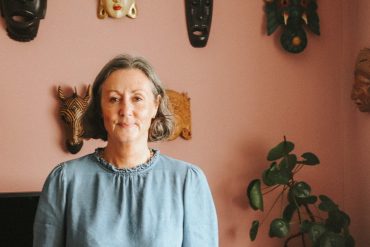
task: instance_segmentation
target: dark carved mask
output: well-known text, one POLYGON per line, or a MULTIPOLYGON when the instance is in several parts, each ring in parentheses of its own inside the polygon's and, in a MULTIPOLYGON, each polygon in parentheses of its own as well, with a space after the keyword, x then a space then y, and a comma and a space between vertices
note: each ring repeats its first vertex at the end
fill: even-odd
POLYGON ((25 42, 33 40, 36 36, 38 31, 40 20, 44 18, 45 16, 47 4, 47 0, 0 0, 2 16, 4 17, 8 34, 10 38, 18 41, 25 42))
POLYGON ((283 29, 280 38, 280 43, 285 50, 292 53, 300 53, 307 47, 307 36, 304 27, 306 27, 312 32, 317 35, 320 35, 319 18, 317 11, 318 6, 317 5, 316 0, 265 0, 265 10, 267 18, 267 32, 270 36, 279 26, 283 29))
POLYGON ((186 15, 187 25, 188 34, 190 42, 193 47, 202 47, 206 46, 208 39, 210 31, 211 26, 212 14, 213 0, 185 0, 186 15))

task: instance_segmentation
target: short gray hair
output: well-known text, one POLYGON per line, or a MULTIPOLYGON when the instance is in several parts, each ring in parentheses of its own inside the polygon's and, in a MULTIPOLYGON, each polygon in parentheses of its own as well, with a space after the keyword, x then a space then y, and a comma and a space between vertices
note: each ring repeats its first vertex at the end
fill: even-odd
POLYGON ((159 94, 161 98, 156 116, 152 121, 149 129, 148 138, 148 142, 158 141, 166 139, 170 136, 174 128, 174 119, 169 107, 169 101, 164 88, 159 78, 150 64, 143 57, 134 57, 125 53, 124 55, 119 55, 111 60, 101 69, 94 82, 92 90, 92 99, 83 119, 84 131, 84 137, 87 138, 101 139, 105 141, 108 139, 107 132, 104 126, 104 122, 102 117, 101 100, 101 90, 102 86, 108 77, 115 71, 123 69, 138 69, 144 73, 153 84, 153 93, 156 98, 159 94))

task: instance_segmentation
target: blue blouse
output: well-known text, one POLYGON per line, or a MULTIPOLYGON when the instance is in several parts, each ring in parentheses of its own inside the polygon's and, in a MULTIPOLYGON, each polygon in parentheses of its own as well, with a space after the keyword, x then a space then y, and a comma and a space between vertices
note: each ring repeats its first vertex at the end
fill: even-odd
POLYGON ((147 163, 128 169, 119 169, 102 159, 98 153, 102 150, 98 149, 94 153, 61 164, 52 171, 45 182, 39 202, 34 224, 34 247, 57 247, 61 246, 76 247, 204 247, 218 247, 218 233, 216 212, 209 187, 205 176, 199 168, 191 164, 162 155, 158 150, 154 150, 154 155, 147 163))

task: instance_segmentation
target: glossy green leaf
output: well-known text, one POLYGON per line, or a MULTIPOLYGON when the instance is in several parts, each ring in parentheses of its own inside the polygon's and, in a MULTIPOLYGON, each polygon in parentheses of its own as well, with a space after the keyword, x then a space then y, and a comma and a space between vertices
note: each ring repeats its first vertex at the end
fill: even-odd
POLYGON ((355 242, 354 238, 350 235, 346 235, 348 236, 345 236, 345 246, 348 247, 355 247, 355 242))
POLYGON ((294 168, 297 162, 297 158, 296 155, 292 154, 290 154, 283 158, 279 165, 280 168, 284 170, 292 171, 294 168))
POLYGON ((270 227, 269 236, 272 237, 284 238, 284 237, 288 236, 289 232, 289 223, 284 220, 285 219, 278 218, 276 219, 275 219, 271 222, 270 227))
POLYGON ((297 208, 296 207, 294 204, 289 203, 285 208, 283 212, 283 219, 287 222, 291 222, 293 216, 297 208))
POLYGON ((338 209, 339 210, 335 210, 329 211, 327 220, 326 221, 326 226, 332 231, 336 233, 338 233, 342 232, 342 230, 350 225, 350 219, 348 215, 342 211, 338 209))
POLYGON ((338 234, 330 232, 326 232, 324 233, 323 233, 317 241, 318 241, 320 247, 346 247, 345 244, 345 238, 342 236, 338 234))
POLYGON ((258 179, 254 179, 256 180, 251 181, 247 189, 247 196, 249 200, 249 202, 251 206, 254 210, 259 210, 263 211, 263 199, 261 191, 261 181, 258 179))
POLYGON ((309 152, 307 152, 303 154, 300 156, 304 158, 304 160, 302 162, 303 164, 308 165, 316 165, 320 164, 319 158, 314 154, 309 152))
POLYGON ((311 195, 305 198, 300 198, 298 199, 301 205, 302 204, 315 204, 317 201, 317 196, 311 195))
POLYGON ((253 242, 256 238, 258 232, 259 226, 259 222, 258 220, 254 220, 252 223, 249 234, 251 242, 252 240, 253 242))
POLYGON ((288 184, 290 180, 292 177, 292 173, 291 171, 283 170, 279 169, 275 162, 274 162, 270 168, 266 170, 263 174, 263 180, 266 185, 269 184, 269 186, 278 184, 285 185, 283 184, 288 184))
POLYGON ((311 224, 308 231, 308 235, 309 237, 313 243, 316 243, 319 239, 327 230, 324 225, 323 225, 319 223, 311 223, 311 224))
POLYGON ((339 209, 338 208, 338 206, 328 197, 324 195, 319 195, 321 202, 319 205, 319 209, 323 211, 328 212, 339 209))
POLYGON ((305 220, 301 223, 300 228, 301 232, 306 233, 308 233, 311 228, 311 227, 313 223, 307 220, 305 220))
POLYGON ((278 168, 276 164, 276 162, 273 162, 270 167, 271 168, 269 168, 263 172, 262 176, 262 180, 264 184, 268 186, 272 186, 278 184, 273 180, 271 180, 271 174, 270 176, 271 171, 275 171, 279 169, 278 168))
POLYGON ((306 198, 310 195, 311 189, 311 188, 307 183, 303 182, 299 182, 293 185, 295 186, 292 187, 292 191, 296 197, 301 198, 306 198))
POLYGON ((268 152, 267 160, 272 161, 282 158, 284 155, 288 155, 294 148, 294 144, 292 142, 286 141, 286 142, 284 141, 280 143, 268 152))

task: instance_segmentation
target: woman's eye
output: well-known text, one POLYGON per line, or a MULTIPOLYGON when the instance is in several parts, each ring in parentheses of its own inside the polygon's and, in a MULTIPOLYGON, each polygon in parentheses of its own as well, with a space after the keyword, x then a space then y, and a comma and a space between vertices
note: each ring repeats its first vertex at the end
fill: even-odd
POLYGON ((137 102, 141 101, 144 99, 142 97, 136 96, 135 98, 134 96, 134 101, 137 102))
POLYGON ((109 102, 114 103, 119 102, 119 98, 115 97, 110 97, 109 102))

